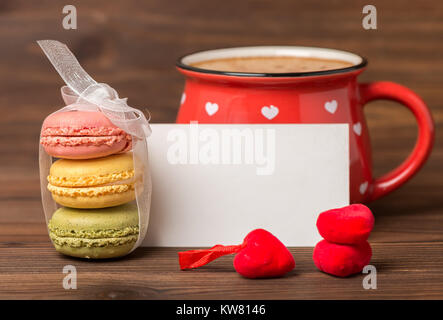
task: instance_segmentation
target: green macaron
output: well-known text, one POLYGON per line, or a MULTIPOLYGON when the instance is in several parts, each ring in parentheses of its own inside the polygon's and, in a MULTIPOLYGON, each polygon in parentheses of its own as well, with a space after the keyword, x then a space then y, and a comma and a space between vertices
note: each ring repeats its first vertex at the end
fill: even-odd
POLYGON ((50 237, 57 251, 64 254, 75 257, 96 259, 113 258, 123 256, 129 253, 137 241, 139 233, 139 225, 137 205, 131 203, 114 207, 99 209, 77 209, 65 207, 59 208, 53 215, 48 225, 50 237))

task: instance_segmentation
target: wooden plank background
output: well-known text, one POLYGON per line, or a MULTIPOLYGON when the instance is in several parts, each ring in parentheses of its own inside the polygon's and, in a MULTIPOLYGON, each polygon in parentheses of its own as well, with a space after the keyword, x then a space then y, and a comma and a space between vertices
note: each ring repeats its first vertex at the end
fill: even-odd
MULTIPOLYGON (((443 282, 443 154, 441 129, 443 120, 443 1, 410 1, 370 1, 378 9, 378 30, 364 30, 361 25, 363 7, 368 1, 274 0, 235 0, 213 1, 194 0, 142 1, 133 0, 55 1, 1 0, 0 5, 0 293, 0 298, 215 298, 223 297, 249 298, 443 298, 443 282), (40 39, 56 39, 68 44, 85 68, 96 80, 109 83, 124 97, 128 97, 131 106, 150 109, 153 122, 174 122, 184 81, 173 66, 177 57, 193 51, 222 47, 253 45, 299 45, 329 47, 356 52, 369 58, 369 68, 361 77, 362 81, 389 80, 398 82, 414 90, 427 102, 436 122, 436 142, 431 158, 415 178, 395 193, 371 204, 376 216, 376 226, 370 242, 374 244, 374 263, 380 270, 380 288, 370 293, 361 289, 361 276, 345 279, 329 277, 316 271, 310 258, 312 248, 293 249, 298 265, 295 273, 281 280, 249 281, 238 277, 232 270, 230 256, 196 272, 179 273, 174 249, 139 249, 131 258, 109 262, 90 263, 59 256, 51 247, 46 231, 40 200, 38 173, 38 139, 41 123, 45 116, 62 106, 59 91, 62 81, 34 42, 40 39), (68 293, 61 288, 62 266, 73 262, 84 275, 81 289, 68 293), (78 9, 78 30, 62 29, 62 7, 73 3, 78 9)), ((416 126, 412 115, 404 108, 392 102, 373 102, 366 109, 373 144, 375 174, 381 174, 396 166, 410 152, 416 137, 416 126)))

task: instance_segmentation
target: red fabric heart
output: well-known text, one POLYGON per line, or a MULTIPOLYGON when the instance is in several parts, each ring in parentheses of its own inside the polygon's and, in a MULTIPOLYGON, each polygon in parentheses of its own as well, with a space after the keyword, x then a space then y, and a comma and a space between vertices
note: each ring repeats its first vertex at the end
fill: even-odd
POLYGON ((202 266, 221 256, 228 254, 238 253, 234 259, 234 267, 237 272, 243 276, 249 278, 258 278, 277 277, 282 276, 293 269, 295 266, 294 258, 287 248, 273 235, 269 232, 263 229, 257 229, 250 232, 245 238, 241 245, 233 246, 228 246, 216 245, 210 249, 196 250, 192 250, 178 253, 180 266, 183 271, 183 269, 196 268, 202 266))
POLYGON ((292 255, 282 242, 269 232, 263 229, 256 229, 248 234, 245 239, 246 245, 234 258, 234 267, 238 273, 247 278, 255 278, 278 277, 283 275, 292 270, 295 266, 295 262, 292 255))
POLYGON ((320 214, 317 220, 317 227, 321 236, 328 241, 341 244, 354 244, 365 241, 367 240, 374 225, 374 216, 369 208, 361 204, 354 204, 341 208, 328 210, 320 214))
POLYGON ((332 243, 322 239, 314 248, 313 257, 314 262, 318 269, 326 273, 341 277, 346 277, 353 274, 361 272, 364 267, 369 263, 372 255, 371 247, 367 241, 352 245, 345 245, 332 243))

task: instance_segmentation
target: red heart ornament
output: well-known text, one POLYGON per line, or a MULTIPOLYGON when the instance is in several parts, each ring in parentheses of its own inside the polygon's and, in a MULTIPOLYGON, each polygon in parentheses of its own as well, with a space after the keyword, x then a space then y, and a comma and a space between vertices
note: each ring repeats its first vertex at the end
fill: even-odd
POLYGON ((238 253, 234 259, 234 267, 237 272, 243 276, 249 278, 265 278, 282 276, 295 268, 295 261, 292 255, 282 242, 269 232, 263 229, 257 229, 250 232, 245 238, 241 245, 231 246, 227 246, 217 245, 209 249, 197 250, 192 250, 178 253, 180 266, 183 271, 183 269, 196 268, 202 266, 221 256, 229 254, 238 253))
POLYGON ((319 215, 317 221, 317 227, 321 236, 328 241, 341 244, 356 244, 367 240, 374 226, 374 216, 369 208, 361 204, 354 204, 342 208, 332 209, 324 212, 319 215))
POLYGON ((295 262, 292 255, 282 242, 269 232, 263 229, 256 229, 248 234, 245 239, 246 246, 235 256, 233 264, 236 271, 243 276, 249 278, 257 278, 278 277, 283 275, 292 270, 295 266, 295 262))
POLYGON ((313 251, 313 259, 315 264, 318 269, 326 273, 341 277, 346 277, 353 274, 361 272, 366 265, 370 262, 372 254, 372 249, 367 241, 352 245, 345 245, 332 243, 325 240, 318 242, 313 251))

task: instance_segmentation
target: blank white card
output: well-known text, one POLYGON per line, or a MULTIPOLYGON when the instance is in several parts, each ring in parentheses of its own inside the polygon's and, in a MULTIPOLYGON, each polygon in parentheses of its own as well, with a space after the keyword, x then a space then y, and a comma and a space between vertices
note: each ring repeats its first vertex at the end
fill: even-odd
POLYGON ((153 187, 150 220, 147 234, 143 246, 205 247, 217 244, 240 244, 247 233, 256 228, 263 228, 274 234, 287 246, 313 246, 321 239, 315 225, 318 214, 327 209, 344 206, 349 203, 349 163, 348 124, 342 124, 213 125, 193 124, 184 125, 172 124, 152 124, 152 135, 148 138, 149 156, 153 187))

